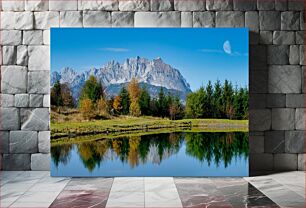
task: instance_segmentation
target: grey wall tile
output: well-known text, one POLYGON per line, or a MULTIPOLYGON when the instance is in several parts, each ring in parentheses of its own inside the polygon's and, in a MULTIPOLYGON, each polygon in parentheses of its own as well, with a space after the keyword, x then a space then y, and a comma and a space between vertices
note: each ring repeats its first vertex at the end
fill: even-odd
POLYGON ((266 133, 265 131, 264 144, 264 151, 267 153, 284 153, 285 151, 285 131, 267 131, 266 133))
POLYGON ((305 132, 303 131, 286 131, 285 134, 285 152, 288 153, 305 153, 305 132))
POLYGON ((287 108, 273 108, 272 111, 272 129, 275 130, 294 130, 295 113, 295 109, 287 108))
POLYGON ((298 155, 296 154, 289 154, 286 153, 282 154, 275 154, 273 159, 274 163, 274 168, 275 170, 284 171, 293 170, 297 170, 298 166, 298 163, 297 158, 298 160, 298 155))
POLYGON ((30 154, 3 154, 3 159, 2 157, 3 165, 3 170, 30 170, 31 164, 31 158, 30 154))

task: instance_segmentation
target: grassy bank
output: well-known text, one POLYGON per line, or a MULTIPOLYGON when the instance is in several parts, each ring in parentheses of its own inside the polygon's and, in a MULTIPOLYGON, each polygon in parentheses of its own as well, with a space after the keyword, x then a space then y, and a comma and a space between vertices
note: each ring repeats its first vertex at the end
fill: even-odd
POLYGON ((136 137, 148 135, 161 134, 170 133, 189 132, 193 133, 202 132, 244 132, 247 130, 239 129, 224 129, 226 130, 218 129, 207 129, 205 130, 197 128, 190 129, 178 128, 174 129, 173 128, 169 129, 154 129, 146 131, 121 132, 114 133, 110 134, 96 134, 81 136, 77 136, 72 138, 70 137, 59 137, 61 138, 51 140, 51 146, 55 146, 63 144, 72 144, 85 142, 94 141, 102 139, 112 139, 126 137, 136 137))
POLYGON ((177 131, 181 130, 206 131, 248 131, 248 120, 238 120, 216 119, 187 119, 172 121, 172 120, 153 117, 137 117, 121 116, 108 120, 79 121, 77 122, 74 121, 70 122, 69 121, 63 122, 51 122, 51 138, 54 139, 66 137, 75 137, 79 136, 105 134, 108 136, 114 136, 139 133, 143 132, 167 130, 177 131))

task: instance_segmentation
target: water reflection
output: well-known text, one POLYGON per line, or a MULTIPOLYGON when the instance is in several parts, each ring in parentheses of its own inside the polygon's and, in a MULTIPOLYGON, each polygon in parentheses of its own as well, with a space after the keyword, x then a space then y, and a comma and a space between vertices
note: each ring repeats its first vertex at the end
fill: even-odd
POLYGON ((202 163, 205 162, 210 166, 212 162, 217 168, 222 161, 224 168, 228 167, 235 158, 243 158, 247 159, 248 155, 248 134, 243 132, 219 133, 187 133, 168 133, 151 135, 137 136, 109 139, 104 139, 88 142, 70 144, 52 145, 51 150, 52 162, 57 168, 60 164, 67 165, 71 158, 71 153, 74 149, 80 159, 89 172, 93 171, 96 168, 102 166, 104 162, 111 161, 120 160, 122 164, 128 164, 131 169, 133 169, 144 164, 152 164, 159 165, 172 156, 177 154, 184 144, 185 148, 185 155, 194 158, 202 163))
POLYGON ((51 153, 52 161, 56 164, 54 165, 58 166, 60 162, 61 163, 65 165, 68 164, 69 161, 71 156, 72 145, 57 145, 59 146, 55 146, 51 147, 51 153))

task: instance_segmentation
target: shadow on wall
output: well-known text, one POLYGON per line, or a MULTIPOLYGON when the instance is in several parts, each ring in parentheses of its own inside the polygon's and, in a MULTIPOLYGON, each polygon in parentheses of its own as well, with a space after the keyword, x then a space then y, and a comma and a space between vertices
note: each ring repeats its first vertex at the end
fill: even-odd
POLYGON ((266 173, 297 170, 303 170, 305 161, 304 158, 305 147, 304 140, 304 95, 299 93, 304 92, 303 87, 303 74, 302 67, 298 65, 289 65, 289 52, 290 46, 286 45, 272 45, 272 36, 273 32, 264 30, 263 34, 258 32, 250 32, 249 61, 249 120, 249 160, 250 176, 261 175, 266 173))
POLYGON ((258 171, 267 171, 273 169, 273 158, 272 154, 268 156, 264 153, 264 130, 270 129, 271 125, 271 114, 269 109, 266 109, 266 98, 268 91, 268 77, 267 54, 267 45, 254 45, 252 44, 254 40, 258 40, 260 38, 259 33, 254 32, 250 31, 249 36, 250 41, 249 50, 249 117, 249 152, 249 165, 250 169, 249 174, 252 175, 256 175, 258 171), (268 157, 265 162, 262 160, 258 161, 258 157, 268 157))

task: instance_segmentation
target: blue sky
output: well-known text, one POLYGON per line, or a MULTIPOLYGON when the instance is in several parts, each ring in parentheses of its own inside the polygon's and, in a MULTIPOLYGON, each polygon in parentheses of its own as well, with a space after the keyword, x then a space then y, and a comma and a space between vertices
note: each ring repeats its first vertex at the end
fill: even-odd
POLYGON ((205 84, 210 80, 214 82, 218 79, 222 81, 228 78, 232 83, 243 87, 248 85, 248 30, 244 28, 235 29, 231 28, 162 28, 136 28, 132 29, 126 28, 51 28, 51 71, 59 71, 61 68, 69 66, 76 70, 81 71, 87 70, 93 67, 101 67, 111 60, 115 60, 123 63, 124 59, 138 56, 150 59, 161 57, 165 63, 169 64, 179 70, 194 90, 205 84))

